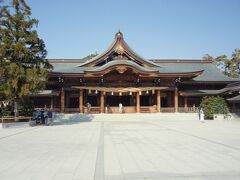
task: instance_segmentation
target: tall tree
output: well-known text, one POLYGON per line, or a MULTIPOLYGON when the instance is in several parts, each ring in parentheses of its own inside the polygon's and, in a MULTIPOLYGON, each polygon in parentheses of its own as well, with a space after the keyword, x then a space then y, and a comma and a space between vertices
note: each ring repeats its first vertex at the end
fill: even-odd
POLYGON ((235 49, 233 53, 232 54, 232 58, 233 66, 234 76, 240 76, 240 49, 235 49))
POLYGON ((38 24, 38 20, 31 17, 31 11, 30 7, 26 4, 25 0, 13 0, 9 5, 0 0, 0 69, 0 77, 4 77, 4 82, 0 84, 0 94, 5 97, 1 98, 15 99, 22 98, 27 95, 31 92, 35 92, 43 88, 44 82, 47 77, 47 72, 51 69, 51 65, 46 59, 47 51, 44 42, 38 35, 36 28, 38 24))
POLYGON ((97 56, 98 55, 97 51, 95 54, 90 54, 82 58, 84 60, 89 60, 97 56))
POLYGON ((205 60, 209 60, 213 61, 220 70, 226 75, 232 77, 239 77, 240 75, 240 49, 234 49, 236 50, 232 53, 232 57, 230 58, 229 58, 225 55, 215 56, 217 57, 212 56, 208 54, 204 55, 203 58, 205 60))

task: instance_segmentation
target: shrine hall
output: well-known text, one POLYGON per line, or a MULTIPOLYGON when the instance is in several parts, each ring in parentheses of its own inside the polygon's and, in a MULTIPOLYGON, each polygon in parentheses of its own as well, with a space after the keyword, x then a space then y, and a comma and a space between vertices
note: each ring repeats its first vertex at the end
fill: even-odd
POLYGON ((91 59, 48 59, 53 66, 53 70, 48 75, 48 79, 45 90, 30 96, 34 101, 35 107, 42 108, 48 108, 55 112, 68 113, 119 113, 119 103, 123 108, 122 113, 129 113, 182 112, 196 112, 201 101, 204 96, 218 95, 227 99, 233 96, 232 86, 239 83, 239 79, 227 77, 220 71, 212 61, 206 60, 164 59, 145 59, 131 49, 124 39, 123 35, 119 30, 116 34, 113 42, 108 49, 104 52, 91 59), (86 105, 90 103, 90 108, 86 105))

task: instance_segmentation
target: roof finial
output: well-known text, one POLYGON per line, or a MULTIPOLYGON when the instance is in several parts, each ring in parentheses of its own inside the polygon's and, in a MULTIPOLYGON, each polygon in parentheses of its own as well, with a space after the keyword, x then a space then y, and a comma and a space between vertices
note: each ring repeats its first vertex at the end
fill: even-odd
POLYGON ((119 29, 115 36, 117 38, 123 38, 123 35, 121 31, 119 30, 121 29, 119 29))

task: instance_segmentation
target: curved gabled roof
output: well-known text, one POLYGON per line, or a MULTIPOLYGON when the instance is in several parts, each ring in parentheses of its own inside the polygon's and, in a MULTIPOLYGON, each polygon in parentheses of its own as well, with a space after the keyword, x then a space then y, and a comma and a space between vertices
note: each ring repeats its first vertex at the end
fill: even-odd
POLYGON ((98 66, 92 69, 85 70, 85 72, 100 72, 108 69, 114 67, 122 66, 131 67, 133 69, 135 69, 139 71, 140 72, 144 72, 142 73, 147 72, 145 73, 153 72, 158 73, 159 71, 159 70, 154 68, 146 67, 141 66, 134 62, 129 60, 114 60, 112 61, 111 61, 102 66, 98 66))
POLYGON ((124 54, 130 58, 128 59, 136 62, 139 64, 140 64, 145 67, 154 67, 154 66, 158 67, 159 65, 155 63, 143 58, 140 56, 130 48, 126 42, 124 40, 123 35, 120 31, 116 33, 115 38, 113 42, 107 50, 92 59, 89 60, 83 63, 78 65, 78 67, 89 67, 94 66, 99 63, 106 60, 112 53, 123 54, 124 54))

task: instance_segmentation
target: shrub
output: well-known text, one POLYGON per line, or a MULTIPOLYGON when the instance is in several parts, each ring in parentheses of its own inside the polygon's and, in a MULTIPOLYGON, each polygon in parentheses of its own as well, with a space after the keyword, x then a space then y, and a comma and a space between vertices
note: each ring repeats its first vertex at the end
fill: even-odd
POLYGON ((206 119, 213 119, 213 114, 227 114, 229 111, 226 101, 225 102, 224 98, 218 96, 216 97, 212 96, 210 97, 205 97, 203 98, 201 104, 200 102, 200 107, 203 108, 203 109, 205 116, 206 119))
POLYGON ((19 105, 19 109, 18 109, 20 117, 21 116, 32 116, 32 114, 34 110, 34 106, 32 101, 28 99, 26 99, 21 101, 20 101, 19 105))
POLYGON ((12 105, 8 105, 5 107, 2 106, 0 109, 0 117, 3 116, 13 116, 13 109, 12 105))
MULTIPOLYGON (((34 110, 34 106, 32 101, 26 99, 21 101, 18 104, 18 112, 19 116, 32 116, 32 114, 34 110)), ((10 104, 5 107, 2 106, 0 109, 0 117, 3 116, 14 116, 14 106, 13 104, 15 103, 12 103, 10 104)))

